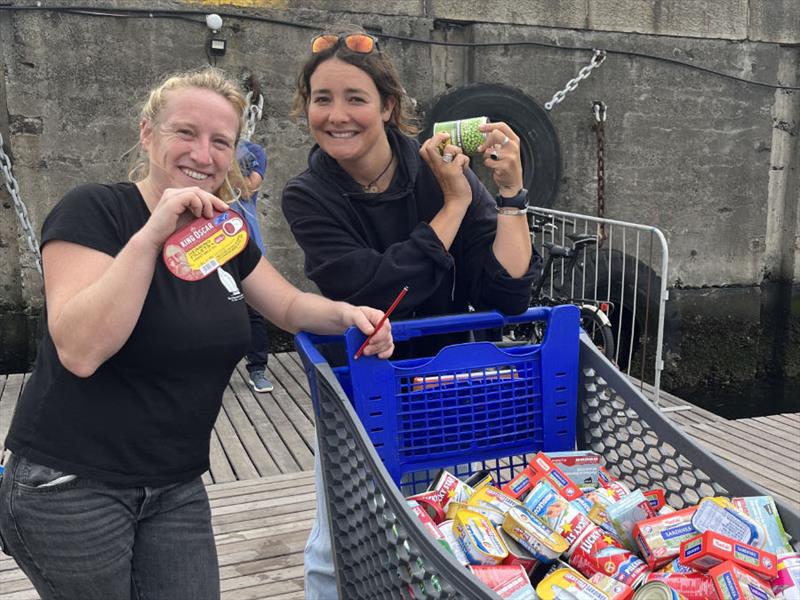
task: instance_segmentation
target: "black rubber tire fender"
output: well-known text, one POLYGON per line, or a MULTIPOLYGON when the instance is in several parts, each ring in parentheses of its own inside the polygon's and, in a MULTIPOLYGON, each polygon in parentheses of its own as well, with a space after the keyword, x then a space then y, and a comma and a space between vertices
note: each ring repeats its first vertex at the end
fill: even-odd
MULTIPOLYGON (((529 204, 533 206, 550 207, 554 204, 559 188, 562 167, 560 146, 556 130, 546 110, 533 99, 520 90, 506 85, 489 83, 477 83, 453 89, 435 99, 432 108, 426 112, 425 128, 418 137, 421 142, 432 136, 433 123, 486 115, 491 121, 505 121, 519 136, 523 167, 524 187, 528 189, 529 204)), ((494 189, 487 169, 480 164, 481 159, 474 159, 473 168, 490 190, 494 189)))

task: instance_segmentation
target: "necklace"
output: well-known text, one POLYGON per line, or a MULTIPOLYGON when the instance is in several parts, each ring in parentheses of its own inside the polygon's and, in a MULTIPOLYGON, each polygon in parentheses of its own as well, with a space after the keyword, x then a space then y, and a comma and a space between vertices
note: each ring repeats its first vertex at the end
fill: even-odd
POLYGON ((389 169, 394 161, 394 157, 393 152, 390 157, 390 160, 386 166, 375 178, 365 185, 361 185, 364 192, 369 193, 376 193, 379 191, 377 183, 389 169))

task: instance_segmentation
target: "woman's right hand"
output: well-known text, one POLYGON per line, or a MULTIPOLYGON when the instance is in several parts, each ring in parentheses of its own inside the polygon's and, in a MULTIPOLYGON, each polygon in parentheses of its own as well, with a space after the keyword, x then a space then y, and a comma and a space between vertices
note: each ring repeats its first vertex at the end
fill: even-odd
POLYGON ((472 196, 472 191, 465 175, 465 171, 469 164, 469 157, 464 154, 460 147, 447 143, 450 135, 445 132, 441 132, 434 135, 423 143, 420 149, 420 155, 431 169, 443 192, 445 205, 452 202, 470 204, 472 196))
POLYGON ((165 189, 150 217, 140 232, 142 236, 156 247, 161 248, 166 240, 179 228, 195 218, 204 217, 209 219, 213 217, 215 211, 223 212, 229 209, 229 205, 216 196, 198 187, 187 187, 185 188, 169 188, 165 189))

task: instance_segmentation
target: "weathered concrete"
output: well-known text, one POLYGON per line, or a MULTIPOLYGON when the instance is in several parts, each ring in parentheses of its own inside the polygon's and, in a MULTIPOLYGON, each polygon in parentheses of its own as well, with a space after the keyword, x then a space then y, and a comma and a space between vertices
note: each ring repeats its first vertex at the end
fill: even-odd
MULTIPOLYGON (((652 58, 629 56, 625 52, 661 57, 751 80, 797 85, 800 49, 776 44, 800 42, 800 7, 791 0, 660 1, 646 4, 637 0, 495 1, 491 5, 473 0, 408 0, 379 4, 362 0, 255 0, 187 2, 158 1, 140 4, 148 9, 214 11, 226 14, 221 32, 229 48, 216 64, 242 82, 251 72, 261 82, 266 101, 254 138, 265 145, 271 162, 264 189, 272 199, 261 209, 270 260, 295 284, 313 290, 303 276, 302 257, 281 215, 278 198, 287 179, 304 169, 312 141, 303 123, 288 118, 295 78, 311 35, 331 22, 360 24, 383 35, 381 46, 395 58, 410 97, 417 99, 421 120, 446 90, 478 81, 516 86, 542 105, 589 61, 592 47, 608 49, 609 59, 550 113, 563 150, 563 176, 555 208, 595 213, 595 143, 590 103, 595 99, 606 101, 606 215, 619 219, 654 224, 664 231, 670 243, 670 284, 682 288, 673 297, 668 368, 679 378, 682 358, 692 361, 693 323, 706 313, 680 305, 715 304, 741 294, 755 329, 765 324, 765 306, 786 307, 790 331, 795 331, 798 313, 785 293, 765 302, 761 290, 765 272, 796 283, 800 269, 800 228, 797 135, 798 94, 743 83, 652 58), (527 42, 528 44, 469 48, 428 45, 428 40, 452 42, 527 42), (246 16, 269 17, 277 22, 253 21, 246 16), (537 45, 587 48, 581 52, 537 45), (706 290, 714 287, 726 288, 719 296, 706 290)), ((0 11, 0 58, 4 76, 0 88, 0 128, 13 153, 15 171, 36 228, 63 192, 81 182, 125 179, 129 162, 122 156, 136 141, 136 109, 147 89, 167 72, 206 65, 205 47, 211 34, 197 15, 198 23, 172 19, 119 19, 41 11, 0 11)), ((8 196, 0 185, 0 333, 0 371, 12 357, 32 356, 35 316, 41 305, 41 280, 22 241, 8 196)), ((723 348, 742 343, 739 331, 714 343, 723 348)), ((131 7, 137 2, 97 0, 95 7, 131 7)), ((782 358, 788 371, 798 358, 787 351, 782 358)), ((761 367, 755 364, 741 373, 756 373, 761 367)))
POLYGON ((800 4, 795 0, 749 0, 749 39, 763 41, 790 44, 797 44, 800 40, 800 4))

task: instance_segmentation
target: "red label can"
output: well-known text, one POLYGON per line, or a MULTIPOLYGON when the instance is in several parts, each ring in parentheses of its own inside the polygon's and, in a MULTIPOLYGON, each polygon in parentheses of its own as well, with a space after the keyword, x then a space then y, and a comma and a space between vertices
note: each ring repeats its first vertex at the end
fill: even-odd
POLYGON ((687 600, 706 600, 710 598, 716 598, 717 596, 711 577, 706 574, 698 572, 685 573, 665 572, 648 573, 644 582, 662 582, 680 594, 687 600))
POLYGON ((621 546, 618 541, 596 525, 592 525, 582 534, 570 548, 569 564, 587 577, 591 577, 594 573, 602 573, 622 582, 631 587, 636 587, 649 571, 647 564, 634 554, 621 546))

